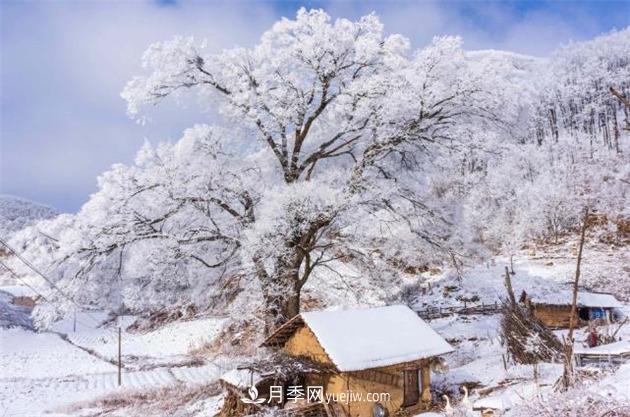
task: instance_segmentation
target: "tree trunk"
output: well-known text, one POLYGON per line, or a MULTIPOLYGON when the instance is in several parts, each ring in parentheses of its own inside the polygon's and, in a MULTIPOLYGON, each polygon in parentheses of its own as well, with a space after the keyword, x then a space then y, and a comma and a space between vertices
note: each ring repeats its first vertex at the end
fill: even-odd
POLYGON ((550 108, 550 125, 552 134, 555 141, 556 142, 558 142, 559 138, 559 132, 557 118, 556 113, 554 108, 550 108))
POLYGON ((505 266, 505 282, 504 282, 508 295, 509 300, 511 305, 514 306, 516 305, 516 301, 512 286, 510 274, 509 270, 507 266, 505 266))
POLYGON ((614 143, 615 149, 617 153, 621 153, 620 151, 619 142, 619 138, 620 134, 618 121, 617 116, 617 112, 615 108, 614 107, 612 112, 613 118, 613 123, 614 143))
POLYGON ((308 279, 312 271, 317 265, 318 260, 312 261, 311 253, 316 245, 322 229, 329 226, 335 216, 328 214, 320 216, 309 223, 307 229, 300 226, 301 219, 296 219, 296 230, 285 243, 283 253, 275 258, 273 272, 269 273, 265 267, 263 259, 259 258, 254 259, 258 277, 261 283, 265 306, 265 330, 268 335, 276 329, 299 313, 301 289, 308 279))
POLYGON ((288 298, 286 302, 283 307, 283 313, 282 315, 288 319, 290 319, 299 314, 300 310, 300 290, 296 289, 288 298))
POLYGON ((268 277, 260 281, 263 287, 265 324, 265 334, 269 335, 276 329, 299 313, 300 298, 301 288, 299 284, 299 276, 296 271, 289 271, 274 277, 268 277))

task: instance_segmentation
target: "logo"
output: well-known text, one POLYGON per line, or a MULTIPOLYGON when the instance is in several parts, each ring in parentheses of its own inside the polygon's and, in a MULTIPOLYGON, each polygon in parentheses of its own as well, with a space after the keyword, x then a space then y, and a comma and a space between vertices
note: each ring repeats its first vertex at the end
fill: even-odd
POLYGON ((261 404, 266 401, 265 400, 264 398, 258 398, 258 391, 255 386, 256 385, 252 385, 248 390, 248 393, 250 398, 241 398, 241 402, 248 404, 261 404))
MULTIPOLYGON (((286 400, 295 402, 302 401, 309 403, 343 403, 347 404, 351 403, 364 401, 377 403, 390 401, 390 393, 376 393, 370 392, 366 393, 349 391, 343 392, 324 393, 324 386, 310 386, 294 385, 288 387, 286 394, 286 400)), ((269 387, 269 393, 268 398, 258 398, 259 394, 254 383, 248 390, 249 398, 240 398, 242 402, 248 404, 261 404, 265 403, 283 405, 285 400, 284 386, 280 385, 273 385, 269 387)))

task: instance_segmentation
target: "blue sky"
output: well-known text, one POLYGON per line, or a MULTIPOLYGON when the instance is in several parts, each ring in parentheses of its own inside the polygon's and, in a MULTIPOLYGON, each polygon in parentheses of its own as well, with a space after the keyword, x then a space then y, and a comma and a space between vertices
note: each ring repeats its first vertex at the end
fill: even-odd
POLYGON ((505 49, 544 57, 564 43, 588 39, 614 28, 624 28, 630 24, 630 1, 530 2, 509 1, 495 2, 474 1, 408 2, 398 1, 234 2, 136 1, 118 2, 80 1, 1 1, 0 54, 1 62, 0 193, 14 194, 54 206, 64 211, 76 211, 97 188, 96 177, 116 162, 130 163, 141 143, 177 139, 182 130, 197 122, 208 122, 210 117, 192 104, 184 110, 168 103, 154 113, 152 123, 141 127, 126 116, 124 103, 119 94, 127 80, 140 72, 140 56, 150 43, 171 38, 178 33, 208 40, 210 48, 218 50, 235 46, 251 46, 274 21, 283 16, 293 16, 300 6, 324 8, 334 17, 355 18, 374 11, 380 16, 388 32, 406 35, 415 47, 421 47, 435 35, 453 34, 462 35, 466 49, 505 49))

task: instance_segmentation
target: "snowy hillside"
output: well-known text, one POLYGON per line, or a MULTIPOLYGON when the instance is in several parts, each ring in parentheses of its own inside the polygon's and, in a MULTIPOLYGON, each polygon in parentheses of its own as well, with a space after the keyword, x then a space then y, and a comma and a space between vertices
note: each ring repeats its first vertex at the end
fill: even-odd
POLYGON ((38 220, 54 218, 60 212, 51 207, 18 197, 4 194, 0 194, 0 236, 4 239, 8 239, 16 232, 26 227, 31 225, 38 220))

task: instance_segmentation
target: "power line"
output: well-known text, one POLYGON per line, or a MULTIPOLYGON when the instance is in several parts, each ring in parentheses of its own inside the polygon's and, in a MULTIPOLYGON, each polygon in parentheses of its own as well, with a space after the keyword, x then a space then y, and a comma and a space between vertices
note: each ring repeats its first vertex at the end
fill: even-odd
POLYGON ((27 287, 32 291, 42 298, 46 301, 49 302, 46 298, 45 296, 38 292, 35 288, 30 285, 24 280, 14 271, 1 260, 0 261, 0 266, 1 266, 11 274, 12 276, 20 281, 27 287))
MULTIPOLYGON (((20 260, 33 271, 40 276, 56 290, 79 309, 83 311, 84 314, 93 321, 96 327, 100 327, 102 323, 91 315, 87 310, 82 310, 82 308, 76 301, 66 294, 51 280, 46 276, 8 244, 7 242, 0 238, 0 243, 4 246, 20 260)), ((120 315, 118 318, 119 324, 117 334, 118 338, 118 383, 120 386, 122 382, 121 378, 122 374, 121 337, 121 328, 120 315)), ((114 330, 106 327, 101 328, 112 334, 116 333, 114 330)), ((16 273, 3 264, 4 267, 10 270, 13 275, 19 278, 16 273)), ((47 300, 57 311, 63 314, 60 310, 55 307, 54 304, 47 300)), ((81 322, 86 328, 90 327, 81 322)), ((76 310, 75 312, 75 321, 76 319, 76 310)), ((24 282, 21 278, 20 281, 24 282)))
POLYGON ((81 307, 77 303, 66 294, 51 280, 47 277, 41 272, 32 264, 14 249, 5 241, 0 237, 0 243, 4 246, 14 255, 19 259, 32 270, 41 277, 47 282, 62 295, 71 302, 79 307, 81 307))
MULTIPOLYGON (((10 245, 0 238, 0 243, 8 249, 19 259, 32 270, 40 276, 62 295, 80 309, 82 309, 82 307, 66 294, 47 277, 36 268, 32 264, 13 249, 10 245)), ((117 334, 118 338, 118 385, 122 386, 122 333, 120 317, 118 317, 118 322, 119 322, 117 334)), ((19 277, 15 272, 0 260, 0 264, 14 276, 24 283, 47 302, 59 313, 63 316, 63 312, 36 290, 19 277)), ((101 324, 100 321, 91 316, 91 314, 87 311, 83 311, 86 316, 92 320, 98 328, 101 324)), ((76 331, 76 324, 77 322, 89 329, 89 326, 76 319, 76 310, 75 310, 73 330, 76 331)), ((114 333, 113 329, 104 328, 105 332, 114 333)))
MULTIPOLYGON (((13 277, 17 279, 21 282, 32 291, 48 303, 59 313, 63 314, 63 311, 54 306, 55 305, 42 294, 40 292, 30 285, 22 278, 11 268, 7 265, 0 259, 0 266, 1 266, 10 273, 13 277)), ((89 328, 90 326, 80 320, 76 320, 77 322, 85 327, 89 328)))
MULTIPOLYGON (((51 280, 40 271, 36 267, 10 246, 7 242, 0 238, 0 243, 4 246, 14 255, 28 267, 38 275, 44 279, 52 288, 56 290, 65 298, 73 304, 82 311, 83 307, 77 303, 77 302, 64 292, 51 280)), ((100 326, 100 321, 92 316, 88 311, 83 311, 86 315, 88 317, 93 321, 96 326, 100 326)), ((17 274, 12 270, 13 275, 17 277, 17 274)), ((7 266, 3 264, 4 267, 7 268, 7 266)))

